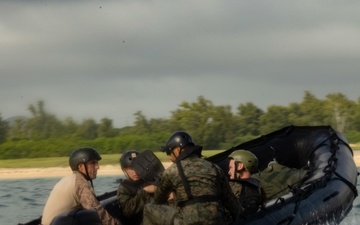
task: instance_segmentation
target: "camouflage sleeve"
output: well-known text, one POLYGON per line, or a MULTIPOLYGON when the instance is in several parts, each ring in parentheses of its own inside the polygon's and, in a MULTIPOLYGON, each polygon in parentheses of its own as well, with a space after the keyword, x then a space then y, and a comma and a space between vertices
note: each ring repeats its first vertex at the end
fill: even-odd
MULTIPOLYGON (((169 196, 172 191, 173 187, 171 180, 170 181, 169 171, 165 171, 162 176, 159 186, 158 185, 157 189, 154 194, 154 202, 158 204, 166 204, 169 196)), ((170 169, 169 167, 168 170, 170 169)))
POLYGON ((229 185, 230 185, 232 191, 237 199, 240 199, 240 197, 242 189, 242 184, 238 182, 233 181, 229 181, 229 185))
POLYGON ((136 192, 128 189, 122 185, 120 185, 117 192, 117 197, 120 205, 123 211, 122 211, 125 216, 130 217, 143 211, 144 207, 146 203, 150 202, 151 197, 150 194, 141 189, 136 192))
POLYGON ((80 202, 80 203, 84 209, 95 209, 97 212, 103 224, 104 225, 121 225, 121 223, 117 220, 115 218, 111 217, 109 213, 105 210, 97 199, 89 184, 87 182, 85 183, 79 183, 77 186, 77 194, 79 198, 80 202))

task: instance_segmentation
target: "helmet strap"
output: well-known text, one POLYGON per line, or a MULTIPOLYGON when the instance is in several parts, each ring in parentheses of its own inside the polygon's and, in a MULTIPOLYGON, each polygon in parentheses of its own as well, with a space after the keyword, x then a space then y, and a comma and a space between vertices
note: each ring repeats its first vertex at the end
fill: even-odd
POLYGON ((94 190, 94 188, 92 180, 89 175, 88 172, 87 166, 85 162, 82 164, 84 164, 85 172, 85 174, 78 170, 78 172, 79 172, 83 175, 86 180, 90 181, 91 186, 94 190))
POLYGON ((94 191, 94 188, 92 180, 89 175, 88 172, 87 166, 85 162, 84 164, 86 173, 85 178, 90 181, 91 186, 94 191))
POLYGON ((178 155, 177 157, 174 153, 174 148, 171 153, 174 157, 177 162, 178 155))

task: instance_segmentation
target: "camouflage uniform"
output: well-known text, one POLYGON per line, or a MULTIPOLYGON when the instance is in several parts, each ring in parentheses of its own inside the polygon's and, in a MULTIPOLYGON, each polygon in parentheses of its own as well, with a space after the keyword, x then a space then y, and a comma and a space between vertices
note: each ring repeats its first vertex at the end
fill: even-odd
POLYGON ((80 172, 75 172, 71 175, 67 176, 63 178, 56 184, 51 192, 49 197, 44 208, 42 222, 43 225, 49 225, 55 216, 69 211, 76 208, 83 209, 95 209, 97 212, 101 220, 103 225, 120 225, 121 223, 110 215, 102 206, 96 198, 93 189, 89 183, 85 178, 80 172))
POLYGON ((244 216, 255 213, 262 206, 263 206, 265 199, 265 194, 263 190, 260 185, 258 180, 253 178, 250 178, 246 179, 240 179, 230 180, 229 183, 232 190, 239 202, 240 203, 242 215, 244 216))
MULTIPOLYGON (((181 165, 193 198, 189 200, 187 192, 176 163, 172 165, 164 171, 159 185, 154 196, 155 204, 147 204, 144 209, 144 225, 153 224, 174 224, 178 225, 183 224, 214 224, 212 225, 226 224, 227 219, 227 210, 229 211, 233 219, 236 219, 239 211, 239 206, 234 195, 231 190, 227 178, 224 173, 219 167, 212 163, 195 155, 191 155, 178 162, 181 165), (173 192, 177 206, 176 208, 157 204, 166 204, 170 192, 173 192), (174 221, 169 221, 171 216, 174 221)), ((193 148, 201 148, 201 146, 193 146, 193 148)))
POLYGON ((117 197, 122 210, 123 215, 129 224, 141 224, 143 219, 143 213, 144 205, 152 201, 153 199, 153 194, 147 192, 142 189, 143 183, 141 180, 136 182, 128 180, 123 180, 120 184, 117 193, 117 197))
POLYGON ((309 171, 306 169, 300 169, 290 168, 282 165, 275 162, 271 162, 266 169, 259 173, 251 176, 258 179, 265 192, 267 197, 266 201, 282 196, 290 191, 290 187, 294 187, 300 184, 302 180, 306 175, 309 171))

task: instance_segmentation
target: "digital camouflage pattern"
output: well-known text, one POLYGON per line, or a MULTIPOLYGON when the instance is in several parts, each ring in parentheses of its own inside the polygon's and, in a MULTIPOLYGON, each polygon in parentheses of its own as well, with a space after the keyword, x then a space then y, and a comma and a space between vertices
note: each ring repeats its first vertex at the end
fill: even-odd
POLYGON ((177 213, 178 213, 178 209, 177 208, 166 205, 162 205, 151 203, 147 204, 146 204, 144 208, 143 225, 170 225, 174 224, 174 218, 177 213))
POLYGON ((143 217, 143 213, 144 207, 146 203, 150 203, 153 199, 153 194, 147 192, 142 189, 142 182, 133 182, 129 180, 123 180, 120 184, 117 193, 117 198, 121 207, 124 216, 128 222, 134 225, 142 223, 143 217))
POLYGON ((252 177, 257 178, 260 182, 261 187, 264 189, 266 196, 266 201, 279 197, 289 192, 291 187, 299 185, 302 180, 305 176, 309 170, 304 169, 300 169, 290 168, 282 165, 275 162, 271 162, 266 169, 259 173, 252 175, 252 177))
POLYGON ((239 210, 239 205, 229 185, 228 180, 223 171, 217 166, 206 160, 194 155, 190 156, 180 161, 182 167, 186 178, 194 198, 206 195, 218 197, 219 201, 201 202, 186 204, 188 198, 181 178, 177 167, 175 163, 165 170, 163 174, 159 185, 154 195, 154 200, 156 204, 165 204, 170 193, 173 191, 176 203, 185 202, 184 207, 178 207, 174 210, 171 210, 166 207, 153 204, 146 207, 146 214, 144 211, 144 225, 151 224, 163 224, 153 220, 157 218, 170 210, 174 216, 174 224, 211 224, 218 225, 227 223, 227 212, 230 212, 232 218, 237 218, 239 210), (153 215, 153 217, 149 218, 147 215, 153 215))

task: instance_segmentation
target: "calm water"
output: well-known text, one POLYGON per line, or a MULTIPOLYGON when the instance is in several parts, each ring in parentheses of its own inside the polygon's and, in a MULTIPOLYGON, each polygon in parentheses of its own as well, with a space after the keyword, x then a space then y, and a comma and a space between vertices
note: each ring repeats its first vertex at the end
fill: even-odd
MULTIPOLYGON (((0 225, 16 225, 19 223, 24 223, 39 217, 41 214, 46 200, 52 188, 60 178, 41 178, 39 179, 27 179, 5 180, 0 180, 0 225)), ((118 184, 114 181, 120 177, 112 176, 99 176, 94 182, 95 190, 98 195, 107 192, 112 191, 117 189, 118 184)), ((353 202, 353 209, 341 224, 342 225, 355 225, 360 224, 360 196, 353 202)), ((357 185, 357 188, 360 194, 360 180, 357 185)))

